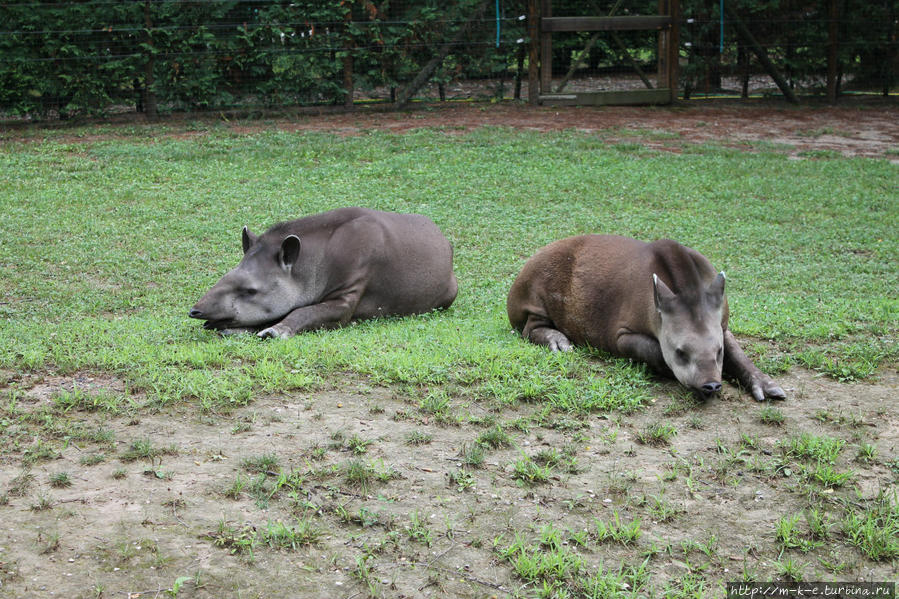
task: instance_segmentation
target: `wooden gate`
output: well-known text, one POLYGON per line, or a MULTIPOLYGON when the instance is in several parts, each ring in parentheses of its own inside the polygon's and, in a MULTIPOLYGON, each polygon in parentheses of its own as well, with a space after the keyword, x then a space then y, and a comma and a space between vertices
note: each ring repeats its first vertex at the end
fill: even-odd
MULTIPOLYGON (((529 60, 529 100, 530 104, 561 105, 616 105, 665 104, 673 102, 677 98, 678 80, 678 24, 679 0, 659 0, 659 11, 658 15, 622 16, 576 16, 552 17, 552 0, 529 0, 529 34, 531 42, 529 60), (552 34, 559 32, 609 32, 614 36, 619 31, 643 31, 654 30, 659 32, 656 86, 640 73, 648 89, 637 90, 564 93, 554 93, 551 88, 553 76, 552 69, 552 34)), ((616 11, 619 2, 612 11, 616 11)))

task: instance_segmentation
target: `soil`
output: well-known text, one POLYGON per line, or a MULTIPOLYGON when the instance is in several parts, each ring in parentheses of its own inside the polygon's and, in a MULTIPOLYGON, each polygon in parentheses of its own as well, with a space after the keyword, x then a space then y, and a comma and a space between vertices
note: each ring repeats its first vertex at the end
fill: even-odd
MULTIPOLYGON (((611 142, 640 135, 642 143, 664 150, 681 151, 683 143, 711 143, 745 149, 757 147, 784 152, 799 158, 810 152, 833 152, 846 156, 884 157, 895 163, 899 162, 899 104, 891 99, 881 100, 845 98, 838 107, 817 103, 798 107, 775 100, 747 101, 695 100, 671 106, 647 107, 535 107, 513 102, 451 102, 415 104, 405 111, 390 111, 381 106, 360 106, 354 111, 309 109, 289 115, 259 120, 249 119, 220 120, 220 115, 173 115, 157 122, 169 128, 158 135, 186 137, 205 135, 205 128, 195 126, 205 121, 214 122, 238 133, 273 129, 296 131, 325 131, 341 135, 359 135, 369 131, 403 132, 421 128, 438 128, 449 134, 460 134, 482 127, 508 127, 541 131, 572 130, 601 133, 611 142), (653 132, 661 138, 653 140, 653 132)), ((82 142, 115 137, 115 127, 126 127, 129 135, 135 123, 147 123, 141 115, 133 114, 107 120, 102 134, 93 133, 74 124, 57 125, 62 137, 82 142), (64 131, 78 127, 79 131, 68 136, 64 131)), ((47 129, 29 125, 11 128, 3 133, 3 138, 38 141, 45 138, 47 129)))
MULTIPOLYGON (((541 131, 575 130, 585 132, 604 132, 611 142, 638 134, 665 133, 674 136, 648 142, 650 146, 677 151, 682 143, 711 143, 728 145, 745 149, 755 142, 799 156, 804 152, 831 151, 847 156, 887 157, 899 163, 899 104, 864 103, 842 106, 795 107, 778 102, 738 103, 696 101, 671 107, 533 107, 517 104, 434 104, 403 112, 366 112, 308 117, 295 122, 276 122, 280 128, 298 131, 326 131, 344 135, 356 135, 373 130, 401 132, 419 128, 441 128, 449 133, 463 133, 481 127, 508 127, 541 131)), ((231 125, 237 131, 252 131, 260 126, 244 122, 231 125)))
MULTIPOLYGON (((204 414, 187 405, 150 414, 113 417, 83 412, 67 414, 71 424, 90 430, 101 428, 115 433, 112 447, 73 442, 56 458, 32 466, 33 486, 21 496, 11 492, 0 510, 0 579, 5 597, 158 597, 184 575, 182 597, 361 597, 369 593, 357 575, 357 559, 369 551, 368 567, 375 590, 388 597, 507 597, 523 586, 493 549, 511 544, 516 533, 536 537, 535 522, 550 523, 559 530, 594 530, 594 517, 609 522, 615 511, 643 518, 641 546, 715 541, 716 554, 705 574, 709 580, 737 580, 748 563, 764 574, 772 572, 775 521, 804 505, 792 479, 754 474, 742 466, 722 479, 716 472, 722 446, 734 449, 745 435, 756 439, 763 453, 772 454, 780 440, 803 431, 840 437, 861 437, 879 448, 877 464, 853 468, 860 493, 867 498, 898 480, 886 465, 899 455, 899 377, 893 369, 865 384, 841 384, 800 369, 778 378, 790 398, 775 405, 786 417, 780 427, 760 422, 758 404, 731 386, 717 399, 672 410, 683 395, 675 383, 660 381, 654 404, 637 415, 563 419, 550 426, 512 432, 514 446, 489 451, 483 467, 471 469, 473 487, 463 490, 448 477, 461 469, 461 453, 484 429, 429 422, 417 412, 418 399, 356 380, 343 381, 335 389, 292 396, 266 396, 231 414, 204 414), (237 530, 247 525, 259 533, 275 521, 294 525, 297 517, 309 517, 322 534, 319 544, 289 552, 258 545, 252 558, 214 545, 222 523, 237 530), (275 453, 282 471, 310 472, 294 500, 280 494, 265 502, 244 491, 237 500, 222 495, 239 474, 251 480, 242 460, 275 453), (570 445, 578 433, 577 472, 557 473, 546 485, 521 486, 511 477, 512 463, 524 454, 570 445), (355 458, 398 476, 365 489, 348 484, 339 470, 355 458), (650 423, 663 421, 678 429, 669 446, 642 446, 635 438, 650 423), (665 497, 678 514, 667 522, 656 522, 635 506, 648 497, 665 497), (164 452, 152 460, 122 461, 125 450, 140 440, 149 440, 164 452), (662 482, 677 462, 693 464, 692 487, 662 482), (412 541, 408 531, 414 514, 432 534, 431 545, 412 541), (372 443, 356 458, 339 440, 355 436, 372 443), (50 487, 50 475, 68 472, 72 486, 50 487), (430 434, 431 442, 413 447, 407 442, 412 431, 430 434), (103 452, 107 460, 85 466, 85 456, 103 452)), ((78 383, 82 389, 121 389, 122 382, 105 375, 22 379, 30 389, 19 403, 26 410, 38 410, 54 393, 78 383)), ((832 551, 852 565, 841 573, 841 580, 890 580, 896 576, 892 564, 867 561, 836 545, 832 551)), ((639 566, 638 548, 606 544, 585 554, 592 569, 625 561, 639 566)), ((686 571, 691 554, 676 551, 652 568, 656 588, 686 571)), ((20 461, 7 454, 0 478, 0 489, 14 489, 20 461)), ((527 404, 494 416, 507 424, 540 408, 527 404)))

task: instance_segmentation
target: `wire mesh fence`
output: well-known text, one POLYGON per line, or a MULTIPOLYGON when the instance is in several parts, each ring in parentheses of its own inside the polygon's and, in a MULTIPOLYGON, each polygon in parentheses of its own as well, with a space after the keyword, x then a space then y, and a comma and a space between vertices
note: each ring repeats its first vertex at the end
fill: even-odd
MULTIPOLYGON (((447 3, 434 0, 183 0, 89 0, 74 2, 11 1, 0 4, 0 117, 32 120, 129 112, 154 113, 180 111, 273 108, 309 105, 349 105, 373 102, 403 104, 411 99, 526 98, 531 44, 528 25, 548 9, 555 15, 650 15, 659 13, 659 0, 455 0, 447 3)), ((841 90, 857 89, 887 94, 896 86, 898 0, 680 0, 679 29, 680 95, 777 92, 762 61, 762 53, 791 87, 804 93, 823 94, 829 72, 841 90)), ((659 52, 656 32, 649 31, 555 33, 551 53, 553 79, 547 92, 563 89, 613 89, 651 87, 659 52)))

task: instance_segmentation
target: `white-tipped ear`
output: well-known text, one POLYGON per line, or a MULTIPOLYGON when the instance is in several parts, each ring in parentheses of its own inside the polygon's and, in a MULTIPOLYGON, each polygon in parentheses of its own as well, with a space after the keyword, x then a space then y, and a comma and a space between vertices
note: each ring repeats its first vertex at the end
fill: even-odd
POLYGON ((247 226, 244 226, 242 230, 242 242, 243 252, 246 253, 250 247, 256 243, 258 237, 251 232, 250 231, 247 226))
POLYGON ((724 297, 725 283, 726 278, 725 273, 720 271, 708 288, 706 294, 709 299, 716 307, 721 306, 724 297))
POLYGON ((281 267, 285 269, 291 269, 297 261, 301 247, 300 239, 295 235, 288 235, 282 242, 279 252, 279 262, 281 267))
POLYGON ((661 279, 654 273, 653 274, 654 303, 657 310, 661 313, 666 307, 676 296, 661 279))

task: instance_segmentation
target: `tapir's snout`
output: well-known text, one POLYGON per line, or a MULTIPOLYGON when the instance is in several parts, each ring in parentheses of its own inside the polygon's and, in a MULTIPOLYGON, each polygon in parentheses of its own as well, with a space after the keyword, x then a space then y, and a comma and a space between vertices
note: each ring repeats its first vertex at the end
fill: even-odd
POLYGON ((700 387, 700 391, 702 395, 706 398, 710 398, 717 394, 721 390, 722 386, 721 382, 715 381, 710 381, 705 383, 700 387))
POLYGON ((200 310, 195 307, 190 310, 188 315, 190 318, 203 319, 204 317, 204 313, 200 310))

